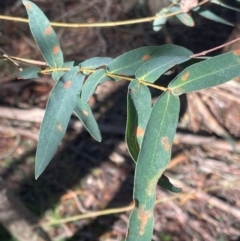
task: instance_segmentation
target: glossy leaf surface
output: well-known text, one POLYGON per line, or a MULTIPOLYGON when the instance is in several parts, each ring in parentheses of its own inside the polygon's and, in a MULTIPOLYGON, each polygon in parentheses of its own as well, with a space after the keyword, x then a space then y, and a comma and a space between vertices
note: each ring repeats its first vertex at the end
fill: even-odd
POLYGON ((82 89, 81 96, 82 101, 86 103, 94 93, 98 85, 105 82, 109 80, 109 78, 106 74, 106 73, 105 69, 101 69, 97 70, 88 77, 84 84, 82 89))
POLYGON ((161 95, 154 105, 151 112, 142 145, 136 165, 134 184, 134 192, 133 197, 135 201, 135 206, 131 214, 129 224, 129 231, 126 238, 127 241, 147 241, 151 240, 153 229, 154 218, 153 215, 154 204, 156 196, 156 187, 158 180, 161 176, 169 163, 171 155, 171 149, 173 140, 176 130, 178 121, 180 106, 179 98, 167 92, 166 92, 162 95, 161 95))
POLYGON ((81 121, 92 137, 99 142, 101 142, 102 137, 101 136, 98 125, 94 117, 91 109, 88 103, 84 103, 78 95, 77 102, 77 103, 74 109, 74 112, 81 121))
POLYGON ((159 52, 159 56, 154 58, 151 58, 138 69, 135 74, 137 79, 152 83, 156 81, 159 77, 172 67, 176 65, 184 62, 190 59, 190 57, 193 53, 187 49, 179 46, 173 45, 164 45, 159 52))
POLYGON ((44 58, 47 63, 51 68, 62 67, 63 63, 63 57, 59 42, 57 37, 49 21, 45 15, 35 4, 30 1, 28 1, 24 0, 23 3, 27 11, 29 22, 30 29, 36 42, 40 49, 44 58))
POLYGON ((168 87, 174 95, 178 95, 207 88, 221 84, 222 84, 240 75, 240 51, 234 51, 214 57, 193 65, 187 68, 183 71, 170 83, 168 87))
POLYGON ((77 101, 77 96, 80 90, 81 86, 80 81, 83 81, 82 75, 78 75, 78 71, 79 67, 75 67, 63 75, 59 81, 56 84, 51 92, 47 105, 44 117, 41 125, 38 145, 37 148, 35 167, 35 177, 38 178, 47 166, 54 155, 56 151, 58 146, 62 139, 65 133, 72 113, 77 101))

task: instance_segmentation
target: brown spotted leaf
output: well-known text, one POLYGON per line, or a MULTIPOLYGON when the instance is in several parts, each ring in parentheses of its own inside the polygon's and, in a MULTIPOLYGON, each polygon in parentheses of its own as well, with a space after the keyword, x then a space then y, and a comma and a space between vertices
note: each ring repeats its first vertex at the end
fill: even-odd
MULTIPOLYGON (((171 52, 171 48, 177 47, 174 45, 164 45, 160 46, 151 46, 143 47, 133 50, 122 55, 113 60, 107 67, 107 70, 109 74, 117 74, 130 76, 135 75, 135 73, 143 64, 152 59, 158 57, 163 56, 161 55, 165 54, 165 56, 168 49, 170 53, 171 52)), ((171 68, 171 66, 168 67, 171 68)))
POLYGON ((170 83, 168 87, 171 92, 175 95, 179 95, 184 93, 196 91, 218 85, 226 82, 240 75, 240 51, 235 51, 216 56, 196 64, 194 64, 183 71, 170 83))
POLYGON ((39 47, 41 51, 43 56, 47 63, 51 68, 62 67, 63 63, 63 56, 58 39, 52 27, 51 26, 49 21, 45 15, 35 4, 30 1, 23 0, 23 4, 27 11, 29 22, 30 29, 36 42, 39 47))
POLYGON ((154 205, 156 197, 156 186, 165 169, 166 169, 170 161, 172 144, 176 130, 178 121, 180 106, 180 102, 178 97, 173 95, 168 92, 166 92, 160 96, 154 105, 151 112, 147 125, 144 137, 136 165, 134 184, 134 193, 133 197, 135 201, 135 206, 131 214, 129 223, 128 232, 126 239, 126 241, 150 241, 152 236, 154 219, 153 214, 154 205))
POLYGON ((84 79, 84 75, 78 74, 79 67, 73 67, 70 71, 65 73, 55 85, 50 95, 47 105, 44 117, 41 125, 39 139, 36 156, 35 167, 35 177, 38 178, 47 166, 54 155, 56 151, 58 146, 62 139, 65 133, 72 113, 76 105, 78 95, 82 85, 84 79))

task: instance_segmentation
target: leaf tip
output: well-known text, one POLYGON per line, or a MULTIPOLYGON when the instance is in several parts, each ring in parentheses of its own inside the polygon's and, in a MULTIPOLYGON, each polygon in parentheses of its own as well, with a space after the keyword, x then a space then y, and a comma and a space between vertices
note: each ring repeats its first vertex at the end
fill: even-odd
POLYGON ((30 9, 31 7, 30 3, 27 1, 22 1, 23 5, 27 8, 25 9, 30 9))

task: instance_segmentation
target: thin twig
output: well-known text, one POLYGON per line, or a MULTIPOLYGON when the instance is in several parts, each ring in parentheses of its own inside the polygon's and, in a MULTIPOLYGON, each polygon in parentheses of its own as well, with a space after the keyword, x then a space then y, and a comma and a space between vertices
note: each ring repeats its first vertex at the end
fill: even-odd
POLYGON ((240 37, 238 38, 237 38, 224 44, 218 46, 208 50, 206 50, 202 52, 195 54, 191 55, 190 58, 197 58, 197 57, 205 55, 211 52, 219 49, 231 44, 235 42, 240 41, 240 37))

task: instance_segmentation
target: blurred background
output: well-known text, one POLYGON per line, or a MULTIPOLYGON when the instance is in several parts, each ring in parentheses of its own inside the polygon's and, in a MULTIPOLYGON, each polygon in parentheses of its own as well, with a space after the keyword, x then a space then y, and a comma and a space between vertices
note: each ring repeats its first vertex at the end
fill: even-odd
MULTIPOLYGON (((128 83, 123 81, 115 82, 107 82, 100 86, 89 102, 101 129, 103 138, 102 143, 95 142, 84 129, 81 123, 73 115, 66 134, 53 160, 37 181, 34 178, 34 159, 40 125, 49 94, 54 84, 48 74, 38 79, 22 80, 17 78, 19 70, 14 63, 1 58, 0 65, 0 241, 22 240, 32 241, 34 235, 40 240, 73 241, 123 241, 126 232, 129 212, 101 216, 97 215, 91 218, 78 218, 70 222, 65 222, 65 218, 97 211, 131 205, 133 184, 134 164, 130 158, 124 141, 126 117, 126 96, 128 83)), ((237 79, 220 86, 187 95, 181 97, 182 105, 178 131, 174 142, 172 160, 165 173, 175 185, 183 189, 182 194, 174 194, 157 188, 158 203, 155 209, 155 227, 152 241, 183 241, 198 240, 215 241, 240 240, 240 116, 240 83, 237 79)), ((82 28, 76 29, 54 28, 60 40, 65 60, 83 60, 97 56, 108 56, 114 58, 128 51, 143 46, 169 44, 181 45, 196 53, 215 47, 237 37, 240 29, 238 12, 208 3, 207 8, 236 25, 234 27, 211 21, 193 14, 195 21, 195 27, 191 28, 184 25, 175 18, 170 19, 160 32, 153 32, 151 22, 142 24, 104 28, 82 28)), ((55 22, 86 23, 117 21, 152 16, 168 3, 168 1, 96 0, 89 1, 85 0, 36 0, 35 2, 44 12, 49 19, 55 22)), ((0 20, 0 53, 17 57, 43 61, 42 57, 26 23, 0 20)), ((0 0, 0 14, 21 17, 28 16, 20 0, 0 0)), ((235 44, 211 53, 213 55, 240 48, 235 44)), ((177 73, 158 79, 158 84, 166 85, 177 73)), ((160 91, 152 90, 153 101, 160 95, 160 91)), ((226 2, 240 8, 240 4, 233 0, 226 2)), ((18 61, 19 67, 24 68, 29 66, 18 61)))

